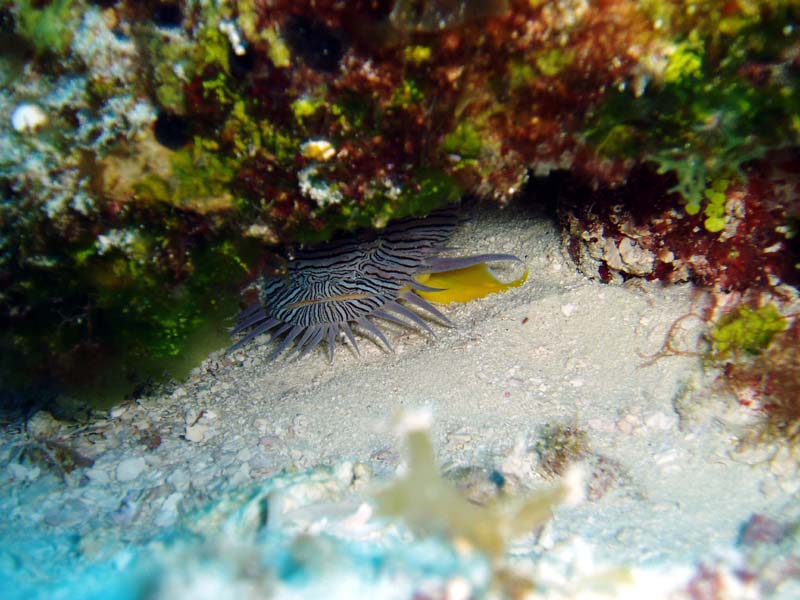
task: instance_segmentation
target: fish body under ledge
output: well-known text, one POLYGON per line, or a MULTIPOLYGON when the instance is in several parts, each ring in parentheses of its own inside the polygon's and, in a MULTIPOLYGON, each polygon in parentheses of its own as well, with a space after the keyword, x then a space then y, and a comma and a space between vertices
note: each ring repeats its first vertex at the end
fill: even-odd
POLYGON ((358 354, 357 334, 371 334, 391 350, 392 346, 373 319, 381 319, 409 327, 418 327, 433 335, 433 331, 422 315, 431 316, 449 327, 454 324, 431 303, 465 302, 522 285, 527 280, 527 271, 518 279, 506 284, 495 277, 487 263, 499 261, 521 261, 512 254, 485 254, 463 257, 440 256, 447 250, 445 245, 459 221, 457 209, 440 209, 423 218, 411 217, 391 222, 381 234, 364 233, 332 241, 314 248, 300 250, 289 260, 285 275, 265 277, 258 301, 240 313, 233 334, 244 334, 228 352, 267 332, 278 342, 271 359, 292 348, 297 356, 303 357, 325 340, 328 347, 329 361, 333 361, 336 340, 342 332, 358 354))

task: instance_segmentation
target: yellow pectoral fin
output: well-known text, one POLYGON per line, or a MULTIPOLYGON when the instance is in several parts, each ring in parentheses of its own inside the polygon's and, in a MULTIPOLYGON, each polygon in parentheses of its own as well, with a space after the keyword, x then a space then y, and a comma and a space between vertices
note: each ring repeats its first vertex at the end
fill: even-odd
POLYGON ((425 285, 436 288, 442 288, 442 291, 431 292, 417 291, 416 293, 429 301, 439 303, 467 302, 475 299, 482 298, 492 293, 503 292, 515 287, 519 287, 527 281, 528 274, 527 270, 520 278, 508 283, 504 283, 496 278, 486 263, 482 263, 470 267, 437 273, 417 275, 416 280, 425 285))

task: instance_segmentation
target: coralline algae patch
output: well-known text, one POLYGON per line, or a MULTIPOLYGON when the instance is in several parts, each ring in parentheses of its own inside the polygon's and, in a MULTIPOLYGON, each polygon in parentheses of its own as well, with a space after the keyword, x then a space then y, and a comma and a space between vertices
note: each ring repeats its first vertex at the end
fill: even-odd
MULTIPOLYGON (((664 210, 705 216, 693 253, 711 266, 691 266, 699 282, 736 287, 738 274, 756 259, 714 255, 704 233, 729 227, 727 198, 743 183, 743 165, 771 149, 798 145, 797 6, 780 0, 696 3, 686 1, 538 2, 526 0, 393 2, 121 1, 27 1, 2 4, 0 115, 9 134, 0 136, 0 230, 7 243, 1 253, 3 372, 98 384, 78 367, 90 363, 94 373, 117 372, 140 383, 164 369, 144 365, 145 359, 174 360, 201 334, 217 325, 238 288, 259 270, 279 244, 318 241, 357 227, 383 228, 391 219, 427 212, 471 194, 505 203, 524 191, 530 176, 567 168, 586 190, 585 207, 595 205, 594 188, 620 185, 637 165, 652 160, 678 193, 665 199, 664 210)), ((770 185, 748 191, 761 206, 770 185)), ((652 194, 635 202, 648 211, 652 194)), ((781 218, 771 213, 762 226, 781 218)))

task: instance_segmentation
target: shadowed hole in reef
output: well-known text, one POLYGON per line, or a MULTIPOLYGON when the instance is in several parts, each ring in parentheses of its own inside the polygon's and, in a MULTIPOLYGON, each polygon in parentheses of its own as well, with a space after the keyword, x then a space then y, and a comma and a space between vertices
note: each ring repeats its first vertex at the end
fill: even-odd
POLYGON ((91 410, 106 410, 127 399, 134 399, 152 394, 162 385, 185 379, 210 353, 225 347, 229 343, 228 318, 236 309, 238 298, 232 296, 210 319, 187 336, 184 350, 174 357, 120 357, 115 354, 102 355, 92 350, 71 357, 76 366, 57 378, 41 378, 36 382, 5 386, 0 391, 0 424, 23 421, 40 410, 46 410, 57 418, 66 420, 81 419, 91 410))
POLYGON ((166 111, 160 113, 157 118, 154 125, 154 134, 158 142, 162 145, 172 150, 177 150, 188 144, 192 138, 193 128, 191 122, 186 118, 166 111))
POLYGON ((40 410, 46 410, 58 418, 56 401, 58 394, 55 382, 43 379, 32 384, 11 390, 7 389, 0 389, 0 425, 23 423, 40 410))
POLYGON ((176 2, 159 2, 154 7, 152 11, 152 20, 157 26, 165 28, 176 28, 180 27, 183 19, 183 15, 180 5, 176 2))
POLYGON ((293 54, 299 56, 301 60, 314 70, 331 73, 335 72, 344 53, 345 47, 338 33, 319 20, 297 15, 293 15, 287 19, 285 26, 285 35, 293 54))
POLYGON ((247 45, 244 49, 244 53, 238 54, 231 49, 229 52, 229 62, 232 74, 238 79, 244 78, 252 72, 255 67, 257 62, 257 57, 251 46, 247 45))
POLYGON ((529 208, 534 214, 546 217, 554 223, 558 223, 558 210, 559 200, 572 183, 573 176, 567 170, 555 170, 544 176, 536 176, 532 174, 519 193, 519 197, 513 202, 516 206, 529 208))

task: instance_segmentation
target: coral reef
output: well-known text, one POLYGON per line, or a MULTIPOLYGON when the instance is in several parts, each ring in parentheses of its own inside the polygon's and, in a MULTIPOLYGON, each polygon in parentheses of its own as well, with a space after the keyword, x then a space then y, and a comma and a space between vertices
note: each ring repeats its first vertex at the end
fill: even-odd
POLYGON ((794 221, 797 217, 796 195, 800 185, 797 175, 800 162, 796 153, 770 155, 768 161, 753 164, 742 183, 729 182, 708 191, 709 202, 705 212, 692 215, 680 206, 679 195, 669 191, 670 182, 645 166, 633 170, 624 186, 602 188, 592 192, 583 184, 568 178, 559 188, 560 214, 564 230, 564 247, 583 273, 592 278, 619 283, 631 277, 639 277, 671 283, 689 280, 720 291, 770 291, 783 296, 785 285, 797 286, 800 276, 794 221), (592 204, 584 202, 591 195, 592 204))
POLYGON ((756 310, 743 306, 727 318, 713 331, 717 362, 722 365, 724 372, 721 382, 737 399, 740 404, 756 412, 760 418, 756 422, 754 429, 745 436, 745 442, 767 443, 778 450, 785 449, 796 456, 800 456, 800 325, 796 316, 790 319, 782 317, 771 304, 756 310))
POLYGON ((104 397, 176 367, 170 361, 219 343, 222 315, 232 314, 236 291, 283 244, 321 241, 341 230, 384 227, 391 219, 430 211, 469 194, 505 203, 518 195, 530 178, 568 168, 575 192, 562 210, 572 252, 584 269, 609 280, 635 275, 671 281, 687 278, 728 289, 796 282, 794 179, 774 172, 786 162, 797 173, 795 149, 800 137, 797 5, 786 0, 603 2, 505 0, 333 2, 239 0, 154 2, 68 0, 2 2, 0 114, 7 129, 0 138, 0 255, 3 373, 20 381, 47 374, 63 385, 105 383, 104 397))

